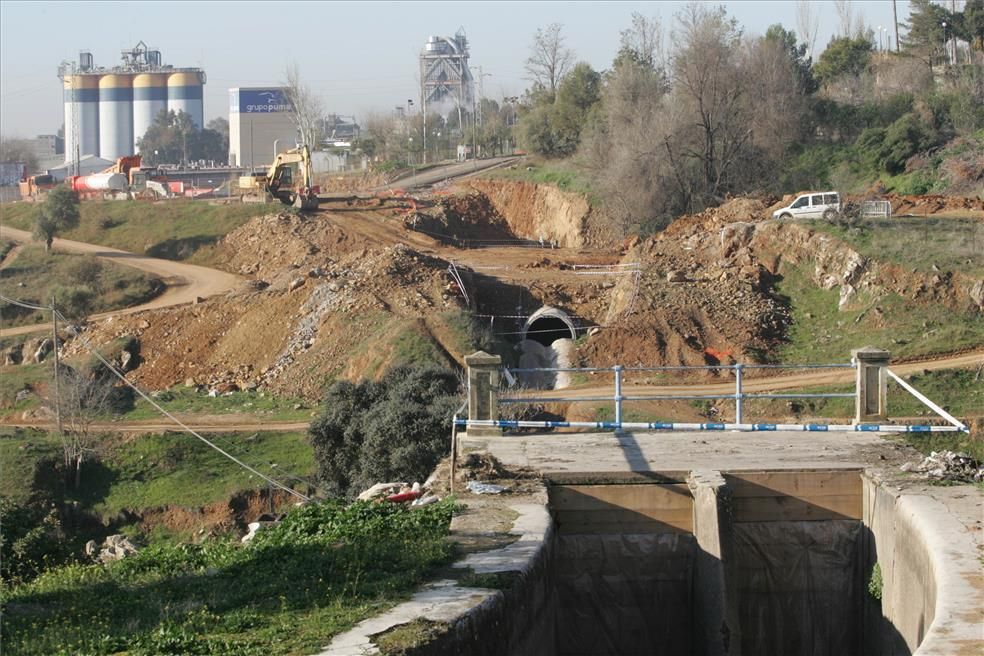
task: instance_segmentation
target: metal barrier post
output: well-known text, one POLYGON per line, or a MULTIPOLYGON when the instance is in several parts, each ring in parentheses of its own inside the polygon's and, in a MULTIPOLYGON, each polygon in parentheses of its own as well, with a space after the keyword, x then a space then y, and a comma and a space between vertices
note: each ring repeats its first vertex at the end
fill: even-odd
MULTIPOLYGON (((498 415, 496 394, 499 383, 499 369, 501 365, 501 357, 480 351, 464 357, 468 371, 468 420, 498 420, 498 415)), ((502 431, 499 427, 469 426, 467 433, 472 436, 476 435, 489 436, 501 435, 502 431)))
POLYGON ((856 411, 854 420, 855 424, 887 420, 887 376, 884 370, 890 362, 890 352, 869 346, 859 349, 852 350, 852 357, 856 365, 856 411))
POLYGON ((614 372, 614 380, 615 390, 614 394, 615 410, 615 418, 616 430, 621 431, 622 425, 622 368, 619 364, 612 368, 614 372))
POLYGON ((736 388, 735 397, 736 406, 735 423, 739 424, 743 423, 743 396, 742 389, 743 367, 741 363, 734 364, 736 388))

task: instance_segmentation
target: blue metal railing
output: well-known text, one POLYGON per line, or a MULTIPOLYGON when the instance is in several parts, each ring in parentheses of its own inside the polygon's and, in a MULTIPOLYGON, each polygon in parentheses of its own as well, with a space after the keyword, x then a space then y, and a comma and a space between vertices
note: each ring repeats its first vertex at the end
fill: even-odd
POLYGON ((454 418, 455 426, 510 428, 589 428, 604 430, 666 430, 689 431, 697 430, 788 431, 816 432, 821 431, 872 432, 967 432, 967 427, 903 381, 885 366, 885 373, 951 425, 947 426, 861 423, 849 424, 801 424, 749 423, 744 421, 743 401, 758 399, 810 399, 857 398, 857 392, 748 393, 744 391, 744 371, 754 369, 773 370, 858 369, 858 362, 840 364, 742 364, 707 366, 611 367, 510 368, 504 370, 510 374, 506 379, 513 380, 515 374, 586 373, 611 373, 614 377, 613 394, 585 396, 528 396, 498 397, 497 402, 501 404, 518 404, 572 402, 595 402, 612 401, 614 405, 614 421, 543 421, 487 419, 483 420, 454 418), (734 393, 706 394, 669 394, 627 395, 623 393, 624 375, 629 372, 729 371, 734 371, 735 387, 734 393), (623 412, 623 402, 663 400, 735 400, 735 423, 625 422, 623 412))

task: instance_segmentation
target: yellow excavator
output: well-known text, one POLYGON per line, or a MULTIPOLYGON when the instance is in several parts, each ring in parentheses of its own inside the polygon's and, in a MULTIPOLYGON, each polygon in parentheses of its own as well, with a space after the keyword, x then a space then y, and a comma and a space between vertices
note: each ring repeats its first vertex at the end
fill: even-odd
POLYGON ((313 169, 309 149, 304 145, 278 154, 266 174, 244 176, 239 179, 239 186, 243 194, 243 202, 266 202, 273 197, 285 204, 307 211, 317 209, 319 203, 318 194, 320 190, 318 186, 313 185, 313 169))

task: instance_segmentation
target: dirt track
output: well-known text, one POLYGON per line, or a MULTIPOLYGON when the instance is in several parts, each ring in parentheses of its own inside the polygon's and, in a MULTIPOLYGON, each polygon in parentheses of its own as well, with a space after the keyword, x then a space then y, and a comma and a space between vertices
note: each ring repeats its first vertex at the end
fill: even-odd
MULTIPOLYGON (((89 254, 144 271, 158 277, 167 285, 166 291, 149 302, 121 310, 92 315, 92 320, 195 302, 199 298, 205 298, 226 292, 242 280, 239 276, 205 267, 149 257, 103 246, 62 239, 54 239, 53 249, 73 253, 89 254)), ((29 232, 0 225, 0 238, 22 243, 30 241, 31 236, 29 232)), ((33 325, 0 330, 0 337, 4 337, 48 330, 47 325, 33 325)))

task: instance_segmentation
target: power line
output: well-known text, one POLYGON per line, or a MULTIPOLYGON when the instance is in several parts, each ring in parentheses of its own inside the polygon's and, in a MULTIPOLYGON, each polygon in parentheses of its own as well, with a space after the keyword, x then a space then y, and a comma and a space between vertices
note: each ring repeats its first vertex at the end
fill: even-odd
MULTIPOLYGON (((88 351, 92 354, 114 375, 164 416, 169 419, 186 432, 192 435, 222 455, 268 483, 304 501, 310 501, 309 497, 285 485, 247 464, 185 424, 161 406, 151 397, 145 393, 130 381, 86 339, 84 335, 80 334, 76 336, 88 351)), ((41 306, 23 302, 16 299, 12 299, 0 294, 0 300, 16 305, 30 309, 49 311, 67 324, 71 322, 60 312, 52 306, 41 306)))

